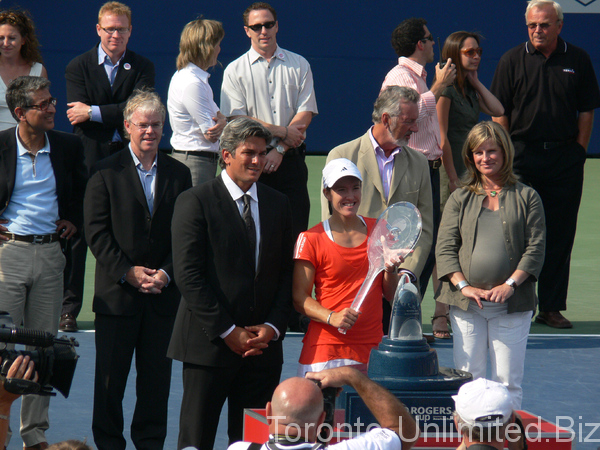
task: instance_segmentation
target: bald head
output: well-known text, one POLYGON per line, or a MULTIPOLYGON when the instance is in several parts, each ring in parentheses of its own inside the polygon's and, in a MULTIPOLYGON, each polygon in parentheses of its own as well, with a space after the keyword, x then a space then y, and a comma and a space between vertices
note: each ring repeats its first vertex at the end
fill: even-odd
POLYGON ((323 411, 323 397, 321 391, 314 382, 304 378, 293 377, 284 381, 278 386, 274 392, 271 403, 272 416, 283 416, 287 417, 281 423, 296 424, 303 428, 308 424, 317 424, 323 411))

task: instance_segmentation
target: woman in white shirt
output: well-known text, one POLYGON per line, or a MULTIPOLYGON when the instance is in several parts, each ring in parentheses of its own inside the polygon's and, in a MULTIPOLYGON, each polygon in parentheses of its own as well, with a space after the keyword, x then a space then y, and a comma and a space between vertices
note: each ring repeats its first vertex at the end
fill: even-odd
POLYGON ((214 101, 213 92, 208 82, 209 75, 206 70, 216 65, 224 32, 221 22, 199 18, 187 24, 182 32, 177 60, 177 71, 173 76, 169 87, 167 104, 170 123, 173 133, 170 143, 173 149, 172 156, 190 168, 194 186, 215 178, 219 156, 219 139, 227 120, 214 101))
POLYGON ((0 12, 0 131, 16 126, 16 122, 6 104, 5 95, 7 85, 17 77, 26 75, 47 77, 47 72, 41 63, 42 59, 38 47, 38 43, 33 22, 26 12, 12 9, 0 12))

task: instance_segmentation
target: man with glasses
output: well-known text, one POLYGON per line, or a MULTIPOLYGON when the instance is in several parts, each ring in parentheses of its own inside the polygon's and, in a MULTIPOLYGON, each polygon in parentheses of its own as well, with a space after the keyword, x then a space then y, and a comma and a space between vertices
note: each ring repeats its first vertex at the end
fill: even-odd
POLYGON ((600 107, 600 90, 589 55, 583 50, 563 40, 559 35, 563 26, 563 11, 558 3, 546 0, 533 0, 528 3, 525 16, 530 40, 506 52, 500 60, 490 90, 504 105, 505 115, 493 119, 510 131, 515 148, 514 171, 522 181, 534 187, 542 198, 546 219, 546 256, 538 282, 539 314, 534 321, 556 328, 572 328, 572 323, 560 313, 566 309, 571 253, 575 237, 577 218, 583 187, 584 165, 594 119, 594 109, 600 107))
POLYGON ((276 40, 278 25, 276 11, 268 3, 260 2, 249 6, 243 14, 245 32, 251 41, 251 49, 228 65, 224 73, 221 95, 221 112, 231 118, 242 116, 254 118, 267 128, 273 135, 260 181, 287 195, 294 206, 293 210, 294 238, 308 227, 310 204, 307 186, 308 172, 305 162, 305 145, 306 131, 314 115, 318 113, 314 91, 312 74, 309 63, 301 56, 279 47, 276 40))
MULTIPOLYGON (((8 107, 18 125, 0 133, 0 310, 9 312, 15 325, 23 324, 26 328, 57 333, 62 300, 65 259, 60 245, 72 237, 82 223, 82 203, 86 180, 81 140, 75 135, 53 131, 56 100, 49 94, 50 81, 43 77, 21 76, 12 81, 7 88, 6 97, 8 107)), ((21 435, 25 449, 43 449, 48 447, 45 431, 49 428, 48 410, 50 397, 33 395, 23 397, 21 411, 21 435)))
MULTIPOLYGON (((85 164, 89 172, 96 162, 112 154, 126 146, 123 127, 123 109, 127 100, 135 89, 154 86, 155 69, 152 62, 128 49, 127 45, 132 31, 130 7, 118 2, 107 2, 100 8, 96 30, 101 42, 89 51, 73 59, 66 68, 66 81, 68 106, 67 115, 74 128, 74 132, 81 137, 84 146, 85 164)), ((78 234, 67 251, 67 267, 65 271, 65 288, 60 328, 64 331, 77 331, 76 318, 81 309, 82 303, 87 247, 82 234, 78 234)))
POLYGON ((131 427, 131 438, 136 448, 163 449, 167 428, 167 413, 171 374, 171 361, 166 355, 180 296, 174 281, 171 245, 171 220, 176 199, 179 194, 192 186, 190 171, 185 165, 158 151, 166 112, 156 92, 135 91, 124 109, 124 129, 130 142, 127 148, 97 163, 87 186, 84 204, 85 233, 88 244, 96 259, 95 288, 93 304, 95 316, 96 361, 92 428, 97 448, 111 450, 125 449, 122 402, 134 352, 137 372, 136 387, 137 400, 131 427))
MULTIPOLYGON (((439 170, 443 159, 439 126, 436 108, 436 104, 444 89, 453 83, 456 76, 456 65, 449 59, 443 68, 437 63, 435 81, 431 88, 427 87, 425 65, 434 61, 434 39, 426 24, 426 20, 421 18, 409 18, 400 23, 392 33, 392 46, 399 58, 398 63, 386 76, 382 86, 382 90, 391 85, 404 86, 413 88, 420 94, 418 125, 419 131, 411 135, 408 145, 426 156, 430 170, 431 189, 433 201, 433 240, 429 255, 418 281, 421 295, 424 295, 435 265, 435 245, 440 219, 440 185, 439 170)), ((443 327, 434 328, 434 336, 450 339, 446 323, 443 327)), ((444 323, 447 310, 444 305, 436 303, 435 316, 442 316, 444 323)))

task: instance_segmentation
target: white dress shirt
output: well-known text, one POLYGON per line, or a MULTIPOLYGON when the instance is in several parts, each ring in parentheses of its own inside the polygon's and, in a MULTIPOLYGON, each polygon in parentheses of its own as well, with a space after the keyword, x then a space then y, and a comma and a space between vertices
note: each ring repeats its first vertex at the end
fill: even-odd
POLYGON ((219 153, 219 142, 211 142, 205 138, 204 133, 216 123, 213 118, 217 116, 219 109, 214 101, 213 92, 208 82, 210 74, 191 62, 186 67, 176 72, 171 80, 168 92, 167 106, 170 124, 173 132, 170 142, 173 149, 185 151, 205 151, 219 153))

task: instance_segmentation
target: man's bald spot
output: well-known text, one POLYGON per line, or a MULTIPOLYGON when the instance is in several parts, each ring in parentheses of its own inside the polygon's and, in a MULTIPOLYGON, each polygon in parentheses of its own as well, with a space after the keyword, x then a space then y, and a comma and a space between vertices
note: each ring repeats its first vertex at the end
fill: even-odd
POLYGON ((283 381, 275 390, 271 401, 272 413, 275 416, 286 416, 285 423, 290 424, 304 425, 316 423, 323 411, 323 397, 320 388, 312 381, 304 378, 294 377, 283 381))

